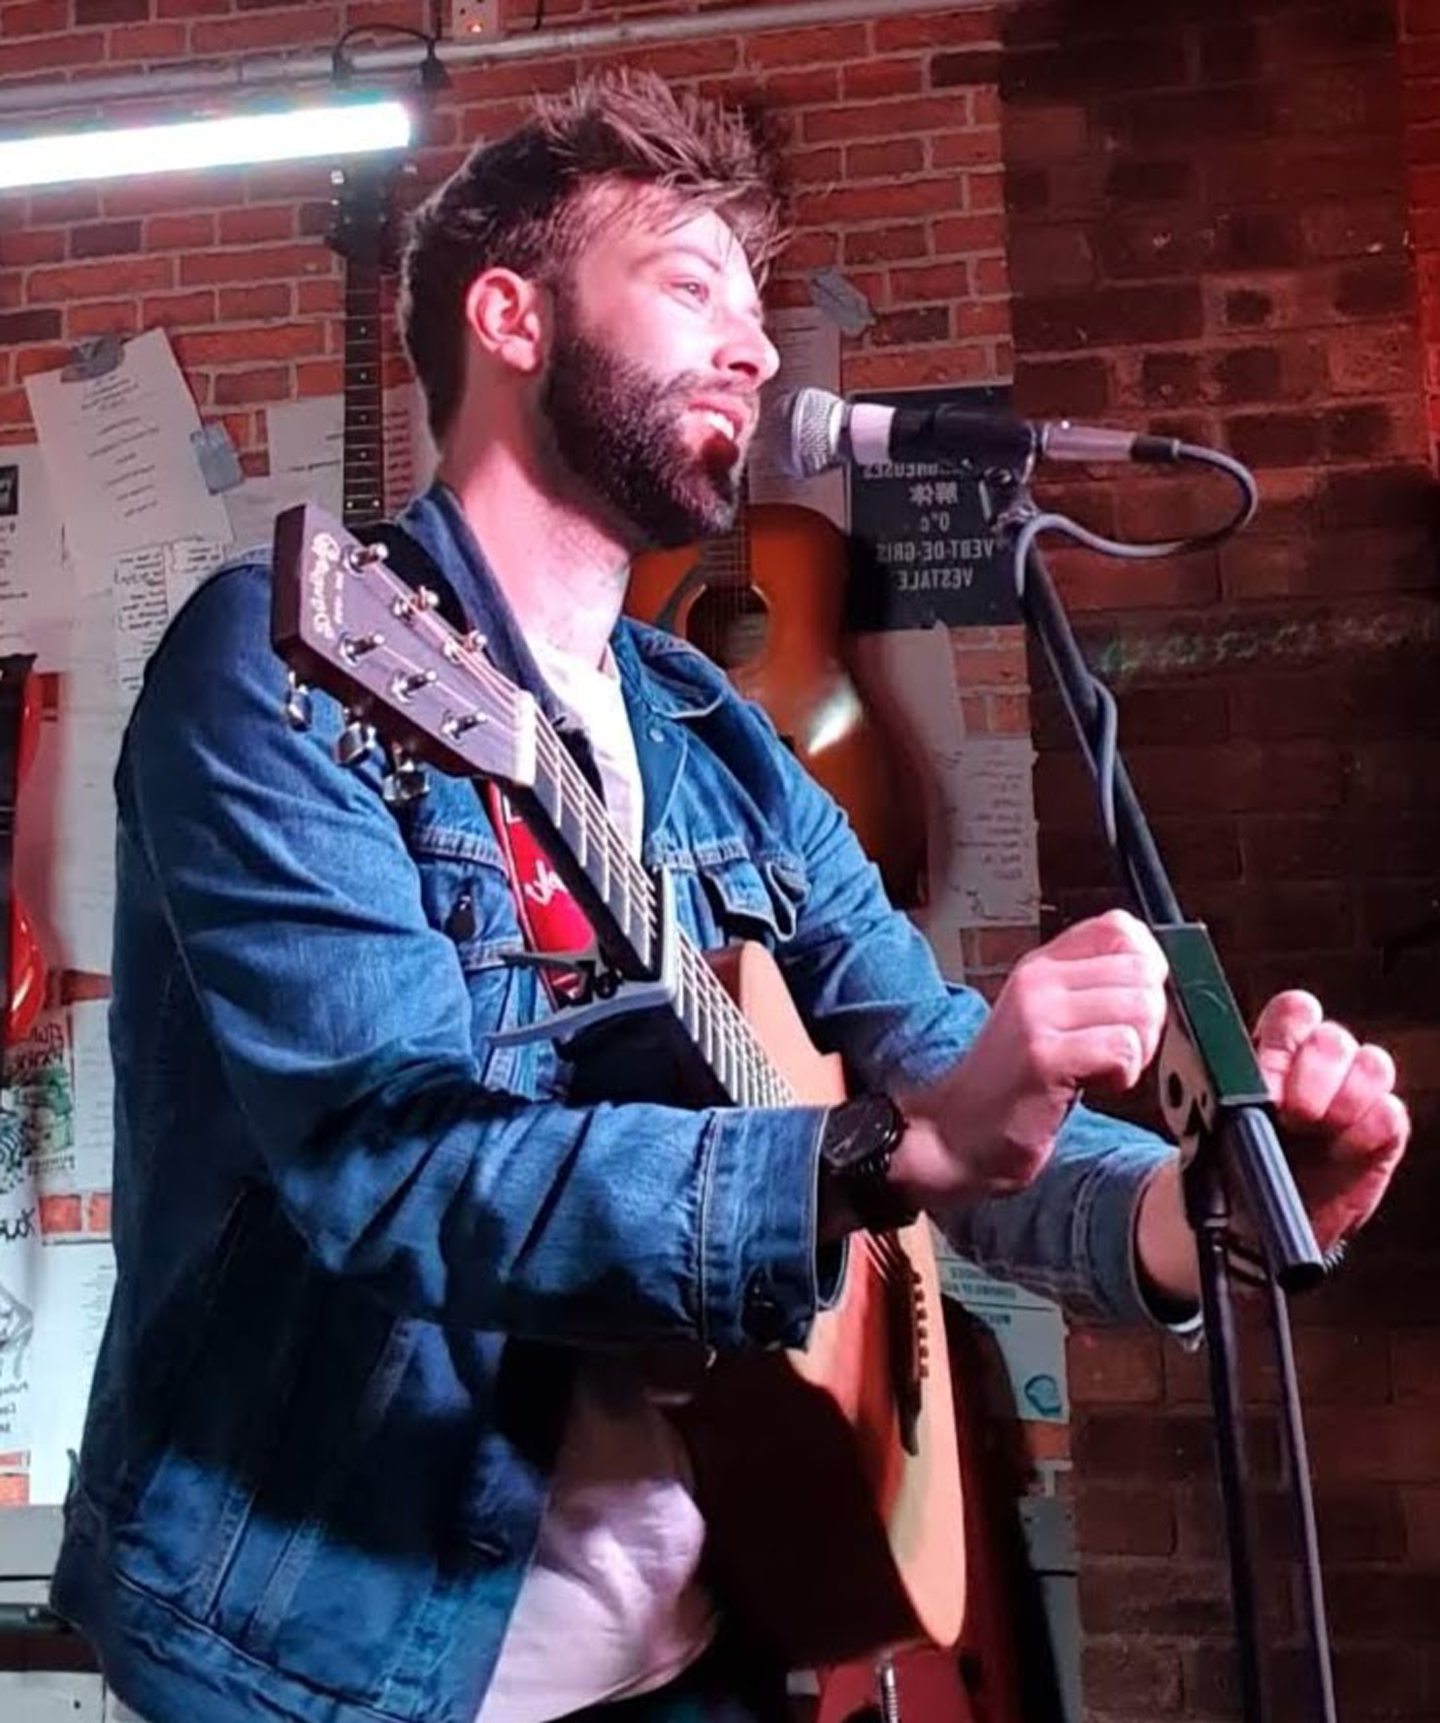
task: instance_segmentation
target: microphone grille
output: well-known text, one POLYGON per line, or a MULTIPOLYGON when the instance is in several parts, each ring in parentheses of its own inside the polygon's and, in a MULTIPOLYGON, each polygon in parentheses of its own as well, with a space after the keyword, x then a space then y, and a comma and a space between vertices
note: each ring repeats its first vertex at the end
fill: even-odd
POLYGON ((780 465, 792 478, 809 478, 827 470, 840 460, 840 440, 844 403, 840 398, 822 389, 807 387, 794 392, 783 405, 784 430, 780 440, 780 465))

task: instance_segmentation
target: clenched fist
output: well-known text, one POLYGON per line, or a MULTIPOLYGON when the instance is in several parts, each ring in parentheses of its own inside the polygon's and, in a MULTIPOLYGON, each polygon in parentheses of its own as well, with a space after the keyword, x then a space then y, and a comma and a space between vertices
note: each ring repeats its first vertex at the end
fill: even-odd
POLYGON ((933 1208, 982 1196, 1011 1193, 1031 1183, 1048 1161, 1057 1136, 1082 1087, 1121 1091, 1134 1085, 1156 1054, 1166 1018, 1166 959, 1148 927, 1127 912, 1116 910, 1074 925, 1021 960, 1007 980, 980 1034, 957 1066, 937 1083, 898 1097, 913 1125, 892 1163, 891 1176, 922 1207, 933 1208))

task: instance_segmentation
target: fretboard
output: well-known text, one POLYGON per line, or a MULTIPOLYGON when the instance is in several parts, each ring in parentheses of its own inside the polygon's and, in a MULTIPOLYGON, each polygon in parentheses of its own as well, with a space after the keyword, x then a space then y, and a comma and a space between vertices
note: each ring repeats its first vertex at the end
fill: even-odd
POLYGON ((343 522, 348 529, 365 525, 385 517, 383 409, 381 347, 381 275, 378 265, 348 261, 345 286, 343 464, 342 471, 343 522))
MULTIPOLYGON (((629 977, 654 976, 660 961, 659 895, 650 876, 630 852, 598 796, 554 730, 537 713, 537 758, 532 807, 548 830, 536 831, 558 869, 568 876, 595 928, 602 947, 629 977)), ((676 1016, 723 1092, 738 1106, 784 1106, 795 1104, 795 1094, 769 1058, 741 1012, 691 939, 676 927, 676 1016)))

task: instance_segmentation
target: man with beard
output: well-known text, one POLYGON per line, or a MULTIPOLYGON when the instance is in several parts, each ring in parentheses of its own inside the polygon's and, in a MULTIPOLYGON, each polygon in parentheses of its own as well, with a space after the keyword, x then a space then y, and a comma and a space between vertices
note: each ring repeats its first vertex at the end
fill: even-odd
MULTIPOLYGON (((552 881, 508 875, 509 820, 463 783, 437 777, 424 801, 387 804, 376 760, 345 770, 331 753, 344 716, 321 697, 304 735, 282 723, 286 674, 269 649, 270 571, 253 559, 223 570, 186 606, 151 663, 118 766, 118 886, 112 1036, 118 1083, 114 1229, 119 1274, 52 1596, 92 1640, 113 1686, 149 1723, 428 1720, 534 1723, 581 1713, 639 1720, 778 1715, 783 1685, 722 1628, 699 1566, 704 1533, 675 1431, 634 1359, 657 1341, 715 1350, 802 1344, 840 1262, 826 1243, 929 1210, 966 1253, 1095 1317, 1193 1326, 1196 1270, 1169 1146, 1078 1105, 1080 1088, 1132 1085, 1152 1059, 1164 1020, 1164 960, 1146 928, 1119 912, 1073 927, 1018 965, 993 1009, 942 982, 923 940, 888 904, 839 811, 699 653, 620 616, 630 556, 728 526, 762 387, 776 369, 758 291, 779 233, 769 169, 746 127, 726 111, 635 76, 591 82, 472 157, 420 212, 405 266, 404 328, 441 456, 437 482, 402 517, 505 675, 533 692, 605 799, 621 845, 674 880, 677 918, 703 948, 748 935, 771 946, 817 1044, 843 1052, 859 1096, 839 1107, 684 1108, 665 1095, 605 1105, 553 1043, 497 1043, 494 1032, 544 1016, 550 1001, 521 935, 552 881)), ((1323 1246, 1355 1230, 1379 1200, 1409 1129, 1390 1063, 1291 992, 1265 1008, 1257 1038, 1323 1246)), ((608 1043, 619 1090, 643 1093, 648 1069, 638 1030, 608 1043)))

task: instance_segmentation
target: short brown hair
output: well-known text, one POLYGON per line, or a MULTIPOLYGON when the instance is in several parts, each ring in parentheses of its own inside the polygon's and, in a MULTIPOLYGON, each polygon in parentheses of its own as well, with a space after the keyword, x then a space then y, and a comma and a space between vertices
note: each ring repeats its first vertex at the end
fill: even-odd
POLYGON ((406 348, 425 394, 430 431, 438 441, 458 409, 465 368, 463 302, 470 283, 487 268, 501 267, 555 283, 562 278, 590 231, 584 219, 591 187, 623 181, 672 193, 682 208, 712 209, 731 226, 759 280, 783 242, 776 150, 754 117, 691 93, 675 93, 653 72, 612 70, 588 77, 563 96, 537 99, 533 117, 509 137, 476 146, 462 165, 415 213, 402 267, 401 328, 406 348))

